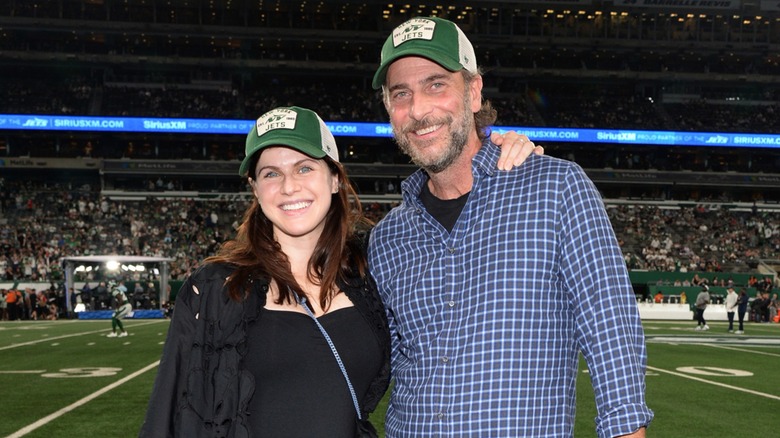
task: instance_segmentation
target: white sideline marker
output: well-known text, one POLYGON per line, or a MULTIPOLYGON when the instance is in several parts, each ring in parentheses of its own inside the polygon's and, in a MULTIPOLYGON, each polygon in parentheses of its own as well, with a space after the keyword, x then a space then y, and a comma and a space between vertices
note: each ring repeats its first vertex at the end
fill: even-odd
POLYGON ((160 362, 159 360, 151 364, 89 395, 29 425, 6 437, 7 438, 18 438, 23 436, 67 413, 83 405, 105 393, 129 381, 151 369, 156 368, 160 362))

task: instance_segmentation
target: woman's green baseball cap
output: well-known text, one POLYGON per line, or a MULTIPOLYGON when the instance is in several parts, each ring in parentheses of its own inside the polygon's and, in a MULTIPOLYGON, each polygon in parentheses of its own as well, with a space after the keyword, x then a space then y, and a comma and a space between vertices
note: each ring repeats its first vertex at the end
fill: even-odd
POLYGON ((239 170, 239 175, 244 176, 248 175, 252 157, 263 148, 275 146, 286 146, 314 158, 320 159, 328 156, 336 162, 339 161, 338 150, 334 137, 326 125, 316 113, 308 109, 294 106, 276 108, 260 116, 246 138, 245 155, 239 170))
POLYGON ((420 56, 435 62, 450 71, 458 71, 462 69, 474 74, 478 72, 475 53, 472 45, 461 29, 453 22, 437 17, 419 17, 411 19, 396 27, 384 43, 381 53, 380 65, 373 78, 372 85, 374 89, 379 89, 385 83, 387 70, 394 61, 404 56, 420 56))

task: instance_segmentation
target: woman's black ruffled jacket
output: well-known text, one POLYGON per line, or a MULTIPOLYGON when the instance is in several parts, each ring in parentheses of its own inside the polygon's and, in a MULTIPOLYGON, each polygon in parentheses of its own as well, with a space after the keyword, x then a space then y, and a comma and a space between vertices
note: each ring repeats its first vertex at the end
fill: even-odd
MULTIPOLYGON (((234 302, 226 294, 225 280, 233 270, 233 266, 222 264, 206 264, 191 275, 183 284, 176 298, 174 315, 168 334, 145 420, 138 437, 224 437, 239 438, 248 437, 246 410, 255 386, 255 379, 249 372, 241 368, 242 359, 246 352, 246 336, 248 323, 262 316, 268 289, 268 280, 253 280, 252 291, 244 302, 234 302)), ((339 286, 347 295, 372 328, 385 354, 384 365, 360 404, 366 416, 375 409, 388 387, 390 376, 390 341, 386 315, 372 279, 356 277, 339 286)))

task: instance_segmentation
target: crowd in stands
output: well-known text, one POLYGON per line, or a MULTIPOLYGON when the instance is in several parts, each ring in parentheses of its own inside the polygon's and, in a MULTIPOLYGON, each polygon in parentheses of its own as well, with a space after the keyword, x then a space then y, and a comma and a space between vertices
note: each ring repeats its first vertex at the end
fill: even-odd
POLYGON ((780 257, 780 213, 770 213, 735 211, 722 208, 712 209, 702 206, 669 209, 652 206, 632 205, 610 206, 608 213, 620 242, 627 265, 631 269, 672 272, 747 272, 761 259, 780 257))
MULTIPOLYGON (((289 105, 304 105, 314 110, 328 121, 386 122, 387 117, 378 94, 359 79, 336 78, 332 81, 311 78, 287 80, 274 76, 257 78, 256 82, 242 86, 228 83, 208 89, 160 83, 106 85, 99 80, 78 75, 61 77, 42 76, 36 81, 20 72, 3 76, 4 87, 0 92, 4 112, 8 114, 86 115, 102 116, 237 119, 252 119, 270 108, 289 105), (43 91, 37 82, 47 82, 43 91)), ((521 92, 496 88, 486 90, 487 97, 493 100, 499 112, 498 125, 512 126, 662 130, 720 132, 767 133, 780 124, 780 89, 761 101, 734 101, 689 97, 680 102, 663 103, 663 99, 638 93, 632 83, 583 83, 571 85, 524 80, 525 87, 521 92)))
MULTIPOLYGON (((22 181, 2 183, 2 213, 0 217, 0 280, 62 281, 62 257, 84 255, 115 254, 170 257, 170 279, 185 279, 202 259, 213 253, 224 240, 233 236, 247 199, 212 201, 184 199, 111 200, 88 188, 65 191, 57 185, 45 186, 22 181)), ((685 207, 670 209, 638 205, 610 205, 608 211, 629 268, 673 272, 715 271, 750 272, 759 259, 777 259, 780 254, 780 212, 743 212, 723 208, 685 207)), ((375 221, 380 219, 393 205, 369 202, 364 205, 366 216, 375 221)))
MULTIPOLYGON (((311 78, 304 82, 272 78, 251 86, 211 90, 152 87, 147 88, 86 85, 89 81, 82 76, 42 79, 48 84, 44 93, 20 75, 8 77, 0 91, 4 112, 12 114, 84 115, 90 107, 92 115, 204 118, 251 120, 268 108, 296 104, 314 109, 327 121, 387 121, 378 93, 354 80, 343 79, 336 87, 326 81, 311 78), (52 95, 90 95, 88 99, 56 98, 52 95)), ((772 133, 773 126, 780 126, 780 101, 753 105, 715 104, 698 99, 683 103, 663 103, 638 95, 627 85, 547 86, 539 85, 522 93, 489 90, 489 96, 498 110, 497 126, 596 128, 722 132, 772 133)), ((243 156, 243 139, 236 135, 73 132, 6 130, 0 138, 0 156, 124 158, 216 160, 235 160, 243 156)), ((614 145, 545 141, 546 153, 576 161, 586 168, 724 171, 778 173, 780 158, 772 149, 694 148, 689 147, 614 145)), ((361 162, 404 163, 405 159, 389 139, 364 139, 356 137, 342 137, 339 144, 352 150, 343 156, 345 161, 361 162)))
MULTIPOLYGON (((313 109, 326 120, 383 121, 387 118, 375 93, 368 84, 379 55, 377 49, 391 28, 420 11, 400 5, 356 4, 333 2, 318 6, 302 5, 298 8, 265 3, 235 5, 211 2, 115 4, 108 2, 40 0, 33 5, 17 1, 0 9, 9 22, 0 36, 0 50, 43 63, 44 67, 31 69, 25 62, 7 66, 0 75, 0 99, 5 113, 113 116, 201 117, 252 119, 270 108, 294 103, 313 109), (268 68, 246 67, 246 60, 303 61, 304 68, 278 64, 268 68), (63 62, 54 55, 91 59, 87 64, 63 62), (25 22, 29 19, 43 20, 46 33, 25 22), (321 68, 305 63, 331 62, 321 68), (83 32, 72 31, 75 22, 83 32), (49 54, 51 65, 44 65, 49 54)), ((749 81, 749 76, 780 75, 780 55, 761 48, 778 42, 771 12, 762 17, 713 14, 673 14, 641 8, 615 7, 607 3, 594 6, 598 11, 510 4, 487 8, 455 7, 430 13, 450 15, 477 42, 479 63, 485 68, 486 96, 501 101, 499 123, 516 126, 634 129, 728 132, 767 132, 780 124, 780 88, 770 81, 749 81), (739 74, 744 81, 713 80, 705 84, 708 75, 739 74), (682 95, 686 98, 665 102, 668 94, 682 95), (550 71, 570 71, 560 78, 550 71), (681 77, 679 73, 702 75, 681 77)))
POLYGON ((488 8, 463 5, 428 10, 402 4, 331 2, 297 5, 265 2, 243 3, 198 0, 186 2, 114 2, 38 0, 34 3, 17 1, 0 7, 0 15, 23 19, 76 20, 85 32, 73 32, 72 26, 62 25, 42 34, 37 27, 6 27, 0 42, 0 50, 68 52, 87 55, 128 54, 140 56, 310 60, 361 60, 375 63, 379 55, 365 47, 380 43, 388 31, 408 18, 428 13, 454 19, 483 50, 479 51, 480 64, 519 67, 612 70, 778 74, 778 66, 771 53, 761 48, 777 43, 778 35, 774 26, 776 12, 746 9, 723 15, 721 10, 698 10, 695 6, 670 13, 666 10, 598 2, 573 9, 567 5, 495 4, 488 8), (495 44, 496 40, 504 41, 521 38, 553 43, 552 51, 546 44, 495 44), (696 43, 705 45, 722 44, 726 50, 710 50, 701 54, 689 48, 696 43), (740 43, 755 48, 753 57, 732 48, 740 43), (650 43, 649 50, 632 50, 631 44, 650 43), (102 38, 88 35, 92 25, 102 38), (274 30, 265 34, 256 30, 274 30), (133 26, 144 22, 145 27, 133 26))
POLYGON ((62 191, 55 188, 45 189, 20 183, 10 185, 4 193, 5 219, 0 227, 0 269, 4 280, 28 280, 35 281, 62 280, 62 258, 69 256, 108 254, 143 255, 175 258, 170 267, 171 279, 181 279, 190 273, 197 262, 213 252, 226 236, 232 235, 235 222, 245 206, 233 203, 214 204, 184 200, 159 200, 139 202, 123 201, 109 201, 93 191, 62 191))
MULTIPOLYGON (((351 5, 298 12, 275 5, 247 4, 256 13, 246 14, 228 5, 197 1, 184 4, 138 2, 121 6, 111 2, 67 2, 44 0, 0 5, 0 14, 13 25, 0 34, 0 52, 36 58, 72 55, 73 64, 55 60, 46 68, 31 68, 26 61, 10 63, 0 74, 1 113, 70 116, 198 118, 251 120, 273 107, 298 104, 315 110, 326 121, 387 122, 379 93, 370 88, 371 69, 286 68, 285 61, 352 63, 373 67, 378 62, 376 49, 391 28, 412 13, 397 5, 351 5), (82 20, 83 33, 60 24, 46 32, 15 25, 13 19, 82 20), (274 68, 243 68, 241 62, 277 60, 274 68), (283 30, 286 38, 263 38, 254 31, 283 30), (237 38, 212 37, 209 28, 215 26, 237 38), (143 28, 165 26, 165 32, 141 32, 133 23, 144 23, 143 28), (89 36, 89 21, 97 22, 102 39, 89 36), (146 69, 146 56, 165 58, 146 69), (105 31, 107 21, 123 30, 105 31), (350 44, 344 32, 361 40, 350 44)), ((485 94, 498 110, 498 126, 629 129, 710 132, 775 133, 780 123, 780 87, 770 82, 715 82, 704 86, 696 79, 681 80, 676 74, 715 75, 780 76, 780 55, 761 49, 738 53, 673 46, 670 42, 772 43, 777 33, 759 24, 742 33, 741 17, 727 17, 707 30, 706 19, 665 20, 661 27, 647 11, 595 18, 566 13, 560 19, 537 7, 517 13, 523 6, 507 5, 497 14, 481 7, 465 13, 461 24, 479 45, 479 64, 485 67, 485 94), (537 44, 494 43, 500 39, 538 38, 537 44), (583 47, 582 38, 602 38, 603 46, 583 47), (657 41, 664 42, 662 50, 645 50, 657 41), (560 37, 572 47, 548 43, 560 37)), ((245 190, 241 181, 201 180, 164 176, 95 182, 72 179, 67 183, 13 180, 0 185, 0 280, 62 281, 61 257, 109 253, 173 257, 171 279, 183 279, 233 231, 244 202, 171 199, 113 201, 100 196, 96 186, 129 190, 216 190, 229 193, 245 190)), ((746 271, 759 258, 777 258, 780 253, 780 214, 686 207, 678 209, 619 205, 608 208, 629 268, 664 271, 746 271)), ((57 157, 66 158, 236 160, 243 156, 243 136, 7 130, 0 135, 0 157, 57 157)), ((574 161, 587 169, 608 169, 780 173, 780 158, 775 149, 686 148, 550 142, 545 153, 574 161)), ((407 163, 391 140, 339 139, 344 163, 407 163)), ((374 193, 398 193, 398 180, 374 181, 374 193)), ((390 204, 370 203, 364 206, 369 218, 379 220, 390 204)), ((688 193, 690 199, 705 200, 709 195, 688 193)), ((759 190, 744 195, 758 201, 762 195, 759 190)), ((766 197, 780 197, 778 190, 766 197)))
POLYGON ((102 91, 102 107, 99 115, 133 117, 144 116, 186 118, 250 119, 274 107, 306 104, 310 108, 316 111, 325 121, 376 121, 381 119, 381 103, 373 90, 365 90, 356 83, 349 84, 342 82, 330 92, 323 92, 329 85, 315 82, 308 85, 296 84, 282 85, 278 79, 271 78, 263 88, 201 90, 177 87, 176 85, 152 88, 120 86, 104 87, 102 91))

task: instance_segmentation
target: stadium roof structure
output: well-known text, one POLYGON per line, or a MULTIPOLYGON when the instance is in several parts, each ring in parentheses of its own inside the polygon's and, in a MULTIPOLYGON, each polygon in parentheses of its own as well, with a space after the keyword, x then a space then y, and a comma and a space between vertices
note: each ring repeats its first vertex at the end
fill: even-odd
POLYGON ((111 262, 115 262, 121 264, 131 263, 138 264, 159 264, 160 268, 159 270, 160 298, 158 301, 158 307, 169 298, 166 294, 168 289, 168 283, 169 277, 168 264, 173 258, 149 256, 121 255, 102 255, 76 256, 65 257, 62 259, 65 271, 66 295, 67 310, 72 311, 72 305, 70 293, 74 283, 73 274, 78 264, 101 264, 111 262))

